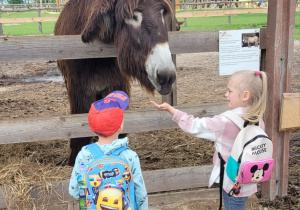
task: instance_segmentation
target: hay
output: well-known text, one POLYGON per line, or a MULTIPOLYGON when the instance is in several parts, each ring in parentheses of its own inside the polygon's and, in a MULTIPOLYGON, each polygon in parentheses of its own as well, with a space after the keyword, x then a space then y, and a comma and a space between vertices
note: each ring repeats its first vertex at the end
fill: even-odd
POLYGON ((54 187, 60 183, 61 181, 69 178, 72 168, 65 165, 68 157, 68 141, 47 141, 45 142, 28 143, 5 145, 0 145, 0 157, 1 164, 0 173, 0 184, 2 186, 8 209, 43 209, 50 195, 56 194, 59 199, 61 197, 54 191, 54 187), (32 194, 37 188, 39 191, 38 198, 33 198, 32 194))

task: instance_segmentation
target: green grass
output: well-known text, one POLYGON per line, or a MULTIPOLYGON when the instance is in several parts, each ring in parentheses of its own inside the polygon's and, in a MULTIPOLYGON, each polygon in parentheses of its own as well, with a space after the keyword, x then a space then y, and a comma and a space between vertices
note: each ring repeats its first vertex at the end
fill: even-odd
MULTIPOLYGON (((226 30, 239 29, 256 28, 260 28, 267 25, 267 14, 241 14, 237 16, 231 16, 231 24, 228 24, 228 17, 226 16, 207 17, 189 18, 187 20, 187 28, 183 24, 181 27, 181 31, 188 31, 211 30, 226 30)), ((48 35, 53 33, 55 22, 43 22, 42 24, 43 34, 40 34, 38 27, 38 23, 20 23, 16 25, 3 24, 3 31, 4 35, 12 35, 16 36, 31 35, 48 35)), ((1 17, 6 18, 16 18, 33 17, 37 17, 37 11, 32 11, 28 12, 13 12, 9 14, 1 12, 1 17)), ((300 40, 300 12, 296 12, 295 25, 295 39, 300 40)), ((58 17, 58 14, 43 13, 41 17, 58 17)), ((202 9, 192 10, 195 11, 205 11, 202 9)), ((183 18, 178 18, 178 20, 183 20, 183 18)))
POLYGON ((3 28, 3 34, 5 35, 16 36, 35 35, 46 35, 53 34, 55 23, 56 22, 43 22, 42 24, 42 28, 43 34, 40 33, 38 23, 20 23, 20 25, 4 25, 3 28))
MULTIPOLYGON (((267 14, 242 14, 235 16, 231 16, 231 24, 228 24, 228 17, 226 16, 207 17, 187 18, 187 26, 186 28, 183 24, 181 27, 181 31, 188 31, 211 30, 228 30, 239 29, 256 28, 260 28, 263 26, 267 26, 267 14)), ((295 31, 294 38, 299 40, 300 38, 300 12, 296 12, 295 21, 295 31)), ((183 18, 178 18, 179 22, 183 20, 183 18)))
MULTIPOLYGON (((240 14, 242 15, 235 16, 231 16, 231 24, 228 23, 228 17, 226 16, 207 17, 187 18, 187 28, 182 25, 181 30, 182 31, 188 31, 209 30, 221 30, 228 29, 226 30, 233 29, 254 28, 259 28, 267 25, 267 14, 240 14)), ((178 18, 178 20, 183 20, 182 18, 178 18)))
MULTIPOLYGON (((25 23, 7 24, 3 24, 3 31, 4 35, 22 36, 27 35, 45 35, 53 34, 55 23, 56 22, 43 22, 42 24, 42 28, 43 34, 39 33, 39 24, 37 23, 25 23)), ((38 15, 37 11, 31 11, 29 12, 21 12, 3 13, 2 11, 1 16, 3 18, 17 18, 34 17, 38 17, 38 15)), ((42 13, 41 17, 58 17, 59 15, 60 14, 56 14, 42 13)))
MULTIPOLYGON (((217 9, 188 9, 185 11, 182 9, 176 11, 176 13, 190 12, 197 11, 215 11, 226 10, 224 11, 229 10, 243 10, 252 9, 250 8, 230 8, 232 9, 223 8, 225 9, 221 8, 223 9, 219 8, 221 9, 215 8, 217 9)), ((257 9, 266 9, 264 8, 254 8, 257 9)))
POLYGON ((294 35, 295 39, 300 40, 300 12, 296 12, 295 21, 295 33, 294 35))

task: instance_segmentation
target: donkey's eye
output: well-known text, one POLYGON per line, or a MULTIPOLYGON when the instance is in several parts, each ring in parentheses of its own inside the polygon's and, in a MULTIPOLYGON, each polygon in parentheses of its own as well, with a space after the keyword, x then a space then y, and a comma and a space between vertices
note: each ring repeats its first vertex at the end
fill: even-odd
POLYGON ((130 19, 125 19, 125 23, 132 26, 136 28, 141 26, 142 18, 142 13, 140 12, 134 12, 133 17, 130 19))

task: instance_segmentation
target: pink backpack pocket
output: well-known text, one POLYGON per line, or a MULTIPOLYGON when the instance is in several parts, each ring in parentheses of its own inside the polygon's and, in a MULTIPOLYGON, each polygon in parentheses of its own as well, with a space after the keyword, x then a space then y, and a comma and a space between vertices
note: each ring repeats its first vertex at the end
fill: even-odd
POLYGON ((257 161, 250 161, 244 162, 241 168, 238 179, 238 183, 243 184, 259 183, 262 182, 267 181, 270 177, 272 170, 274 162, 274 158, 268 158, 270 159, 265 159, 257 161))

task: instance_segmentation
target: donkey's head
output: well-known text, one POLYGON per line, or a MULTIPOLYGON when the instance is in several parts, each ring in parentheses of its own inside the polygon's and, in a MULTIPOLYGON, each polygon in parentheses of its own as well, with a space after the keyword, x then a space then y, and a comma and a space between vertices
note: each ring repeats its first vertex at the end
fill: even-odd
POLYGON ((106 42, 114 41, 116 46, 117 58, 119 67, 122 73, 138 80, 147 90, 153 92, 155 88, 161 94, 168 94, 172 89, 172 85, 176 78, 176 71, 172 60, 168 42, 168 28, 170 25, 172 14, 172 8, 169 0, 118 0, 116 1, 108 0, 94 2, 93 10, 82 34, 82 41, 89 42, 95 39, 99 39, 106 42))

